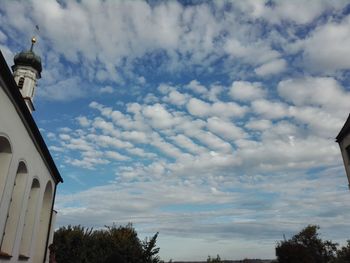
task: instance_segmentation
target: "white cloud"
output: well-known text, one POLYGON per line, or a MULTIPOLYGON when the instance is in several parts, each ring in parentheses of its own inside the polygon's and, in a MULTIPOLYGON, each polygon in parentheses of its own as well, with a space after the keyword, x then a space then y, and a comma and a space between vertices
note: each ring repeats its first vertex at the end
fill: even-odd
POLYGON ((171 113, 168 112, 162 105, 157 103, 153 105, 147 106, 142 110, 143 114, 146 118, 150 119, 152 126, 156 128, 170 128, 174 123, 174 119, 171 113))
POLYGON ((90 126, 91 122, 87 117, 83 116, 80 116, 75 119, 78 121, 78 122, 80 126, 85 127, 86 127, 90 126))
POLYGON ((136 131, 132 130, 134 131, 125 131, 121 132, 121 137, 127 140, 130 140, 137 143, 146 143, 148 142, 147 137, 148 137, 147 134, 141 131, 136 131))
POLYGON ((255 130, 262 131, 266 130, 272 127, 272 122, 270 120, 260 119, 252 119, 248 121, 245 126, 246 127, 249 129, 255 130))
POLYGON ((115 91, 114 90, 111 86, 107 86, 100 88, 100 93, 106 93, 111 94, 115 91))
POLYGON ((100 129, 105 133, 107 134, 111 134, 115 135, 114 130, 115 132, 114 124, 111 122, 106 121, 102 118, 100 117, 96 117, 98 118, 95 118, 92 124, 93 127, 100 129))
POLYGON ((97 165, 105 165, 109 163, 109 161, 104 159, 84 157, 84 158, 80 160, 78 159, 69 159, 65 162, 70 164, 72 164, 71 165, 83 168, 90 169, 95 169, 94 167, 97 165))
POLYGON ((39 88, 38 87, 37 93, 39 97, 42 97, 48 100, 55 101, 61 101, 72 100, 83 97, 86 95, 86 88, 82 83, 82 82, 79 77, 71 77, 69 78, 60 79, 55 83, 50 84, 52 85, 46 85, 39 88))
POLYGON ((253 101, 251 105, 254 112, 265 117, 269 119, 277 119, 281 118, 288 117, 289 113, 289 110, 288 105, 285 104, 280 102, 272 102, 267 100, 261 99, 262 100, 257 100, 253 101))
POLYGON ((107 151, 105 154, 106 157, 117 161, 124 161, 129 159, 129 158, 125 156, 120 154, 120 153, 113 151, 107 151))
POLYGON ((187 106, 188 111, 193 115, 198 116, 206 116, 209 114, 210 110, 210 104, 203 101, 195 98, 191 98, 187 106))
POLYGON ((199 83, 197 80, 193 80, 186 86, 189 90, 190 89, 194 92, 198 94, 204 94, 208 92, 207 88, 199 83))
POLYGON ((261 83, 257 82, 253 82, 253 83, 245 81, 234 81, 230 89, 229 94, 231 98, 244 101, 248 101, 265 97, 267 91, 263 89, 261 83))
POLYGON ((90 134, 92 135, 88 135, 88 138, 96 142, 99 146, 104 147, 114 147, 120 149, 133 147, 133 145, 129 142, 120 140, 120 139, 113 137, 105 135, 94 135, 90 134))
POLYGON ((248 1, 239 2, 235 4, 247 13, 246 14, 254 18, 263 18, 268 21, 272 23, 280 23, 283 21, 290 21, 294 22, 298 24, 304 24, 312 22, 316 18, 321 15, 324 11, 329 10, 335 9, 335 10, 343 8, 347 2, 342 0, 338 0, 334 1, 328 0, 323 1, 313 0, 306 1, 302 0, 288 1, 274 1, 272 5, 267 5, 267 1, 263 1, 247 0, 248 1), (307 4, 307 8, 300 8, 302 7, 306 7, 307 4))
POLYGON ((56 138, 56 134, 52 133, 53 132, 48 132, 47 135, 48 138, 53 140, 54 139, 56 138))
POLYGON ((94 152, 94 148, 93 145, 86 141, 85 139, 81 138, 71 138, 67 144, 63 146, 71 150, 77 150, 85 152, 94 152))
POLYGON ((175 90, 172 90, 168 95, 168 96, 163 99, 166 102, 171 102, 169 103, 179 106, 185 105, 189 98, 187 97, 190 97, 186 94, 181 93, 175 90))
POLYGON ((185 149, 191 153, 195 154, 199 154, 203 153, 207 151, 206 148, 203 147, 195 143, 189 138, 186 136, 182 134, 178 134, 178 135, 171 137, 171 141, 172 140, 180 147, 185 149))
POLYGON ((350 55, 350 51, 346 47, 350 45, 350 18, 349 16, 340 22, 330 22, 320 26, 313 32, 301 43, 304 61, 312 70, 322 71, 326 70, 331 71, 341 70, 350 68, 350 63, 348 58, 350 55))
POLYGON ((277 51, 272 49, 268 44, 258 41, 253 44, 249 43, 242 43, 238 40, 234 38, 230 38, 225 42, 224 50, 231 56, 235 58, 239 58, 243 60, 243 61, 252 65, 257 65, 269 62, 270 61, 279 58, 281 54, 277 51))
POLYGON ((156 157, 157 156, 153 153, 145 152, 143 149, 139 148, 129 148, 125 150, 133 155, 145 158, 149 158, 151 159, 156 157))
POLYGON ((246 135, 244 131, 240 128, 233 124, 233 123, 225 121, 217 117, 212 117, 207 120, 208 129, 212 132, 218 135, 223 138, 234 142, 235 140, 244 138, 246 135))
POLYGON ((72 138, 67 134, 61 134, 60 133, 59 138, 65 141, 68 141, 72 138))
POLYGON ((279 95, 292 103, 297 106, 304 106, 306 105, 320 107, 333 111, 338 112, 350 111, 349 101, 350 99, 350 92, 346 92, 342 86, 333 78, 327 77, 305 77, 307 78, 295 79, 289 79, 282 81, 278 84, 278 89, 279 95))
POLYGON ((243 117, 247 110, 246 107, 238 105, 237 103, 231 102, 216 102, 212 104, 210 104, 206 102, 196 98, 191 98, 188 103, 187 106, 189 113, 195 116, 204 117, 210 116, 231 117, 243 117))
POLYGON ((278 59, 274 60, 267 62, 255 69, 256 74, 260 76, 264 76, 269 75, 276 74, 280 73, 285 70, 286 66, 286 61, 283 59, 278 59))

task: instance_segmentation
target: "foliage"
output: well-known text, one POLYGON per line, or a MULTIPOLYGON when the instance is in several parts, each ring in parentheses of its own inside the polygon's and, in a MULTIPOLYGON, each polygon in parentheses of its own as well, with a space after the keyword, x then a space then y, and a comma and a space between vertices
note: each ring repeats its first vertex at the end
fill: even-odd
POLYGON ((207 261, 207 263, 221 263, 222 262, 220 257, 218 254, 216 258, 211 258, 211 256, 208 256, 207 261))
POLYGON ((106 227, 106 229, 99 230, 87 229, 81 226, 74 226, 62 227, 55 232, 54 237, 54 244, 56 248, 56 257, 57 263, 64 263, 68 262, 73 263, 110 263, 114 262, 123 263, 160 263, 161 261, 158 255, 159 249, 156 245, 158 232, 152 237, 143 241, 138 238, 137 233, 131 224, 117 227, 116 225, 106 227))
POLYGON ((314 225, 310 225, 305 228, 299 233, 294 236, 289 240, 285 240, 278 243, 276 249, 276 255, 279 263, 325 263, 332 262, 336 259, 335 255, 337 250, 337 244, 330 241, 324 241, 319 238, 317 231, 319 228, 319 226, 314 225))
POLYGON ((337 257, 335 261, 334 259, 334 263, 346 263, 350 262, 350 240, 347 241, 347 246, 343 247, 337 251, 337 257))

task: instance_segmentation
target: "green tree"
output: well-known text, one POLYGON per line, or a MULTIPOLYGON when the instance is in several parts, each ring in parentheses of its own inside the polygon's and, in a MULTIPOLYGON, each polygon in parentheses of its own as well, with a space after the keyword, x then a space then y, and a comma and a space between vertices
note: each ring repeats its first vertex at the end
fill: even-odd
POLYGON ((54 239, 54 244, 56 248, 56 259, 58 263, 111 263, 115 262, 122 263, 162 263, 158 255, 160 249, 156 247, 156 241, 158 236, 158 232, 152 237, 143 241, 139 239, 136 231, 130 223, 125 226, 121 226, 117 227, 116 225, 108 226, 104 229, 98 230, 86 229, 80 226, 74 226, 62 227, 55 232, 54 239))
POLYGON ((57 262, 63 262, 80 263, 87 262, 88 255, 86 253, 87 250, 86 247, 92 237, 92 229, 87 229, 79 225, 77 226, 69 226, 67 227, 62 227, 56 231, 54 236, 55 240, 56 254, 56 258, 57 262))
POLYGON ((276 255, 279 263, 326 263, 330 262, 335 259, 335 255, 337 250, 337 244, 330 241, 324 241, 318 236, 317 230, 319 230, 319 226, 314 225, 310 225, 305 228, 299 233, 294 236, 289 240, 280 241, 276 247, 276 255))
POLYGON ((143 251, 143 253, 144 263, 157 263, 161 262, 161 261, 158 255, 160 248, 158 247, 156 247, 156 241, 159 233, 157 232, 153 237, 149 239, 147 237, 142 243, 144 253, 143 251))

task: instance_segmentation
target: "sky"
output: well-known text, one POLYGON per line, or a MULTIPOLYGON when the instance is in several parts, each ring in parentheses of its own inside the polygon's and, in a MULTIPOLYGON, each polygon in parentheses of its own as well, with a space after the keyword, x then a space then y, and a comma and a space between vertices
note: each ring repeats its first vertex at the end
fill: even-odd
POLYGON ((0 0, 0 49, 11 67, 15 53, 29 49, 32 35, 38 40, 33 50, 42 58, 43 70, 34 101, 36 110, 33 114, 64 180, 58 187, 55 208, 58 212, 56 226, 77 225, 100 228, 106 225, 133 223, 141 238, 159 233, 160 256, 166 260, 204 260, 210 255, 220 254, 222 259, 275 258, 275 244, 285 236, 289 238, 309 224, 320 224, 321 237, 343 244, 350 236, 350 194, 339 148, 335 140, 350 111, 350 3, 342 0, 316 0, 270 1, 258 0, 230 1, 94 1, 39 0, 17 1, 0 0))

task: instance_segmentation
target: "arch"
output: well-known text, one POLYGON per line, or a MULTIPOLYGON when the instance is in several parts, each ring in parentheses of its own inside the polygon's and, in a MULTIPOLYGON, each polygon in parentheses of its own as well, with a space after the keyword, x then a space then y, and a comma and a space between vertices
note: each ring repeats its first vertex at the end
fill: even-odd
POLYGON ((5 225, 5 229, 1 245, 1 251, 11 255, 16 236, 18 223, 22 209, 23 203, 23 199, 27 178, 28 172, 26 164, 22 160, 18 166, 15 180, 14 185, 12 192, 10 205, 9 208, 5 225))
POLYGON ((8 175, 8 171, 9 169, 12 156, 12 150, 11 145, 9 141, 6 137, 2 136, 0 136, 0 198, 2 197, 6 181, 6 179, 8 175))
POLYGON ((32 262, 43 262, 44 260, 45 252, 47 248, 46 247, 45 248, 50 224, 50 220, 52 205, 53 192, 52 183, 49 181, 46 186, 43 198, 42 206, 40 214, 39 232, 38 233, 35 244, 36 244, 34 261, 32 262))
POLYGON ((20 246, 19 255, 25 257, 29 257, 30 255, 31 242, 32 238, 34 225, 35 221, 36 212, 37 208, 37 204, 39 200, 40 186, 38 179, 34 178, 31 185, 30 194, 29 192, 27 207, 25 215, 21 241, 20 246))

